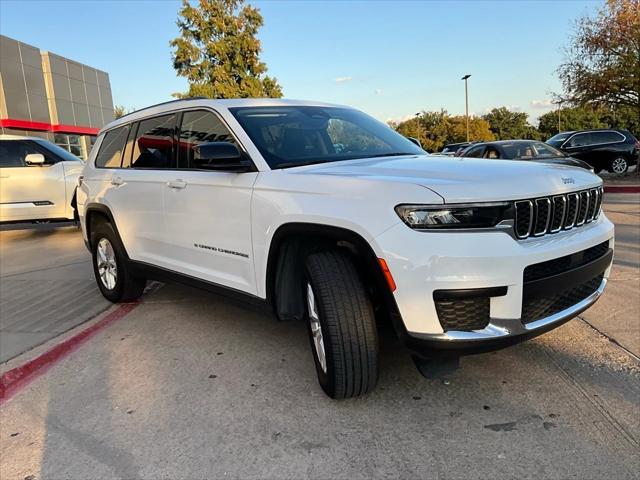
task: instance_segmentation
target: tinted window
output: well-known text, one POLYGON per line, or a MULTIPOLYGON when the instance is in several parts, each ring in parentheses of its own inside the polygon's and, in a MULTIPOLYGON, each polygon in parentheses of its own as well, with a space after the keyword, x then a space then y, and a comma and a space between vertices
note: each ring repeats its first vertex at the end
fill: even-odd
POLYGON ((63 148, 57 145, 52 143, 45 140, 35 140, 39 145, 54 153, 64 161, 79 161, 80 158, 72 154, 63 148))
POLYGON ((133 148, 133 155, 131 163, 131 168, 142 168, 161 169, 174 168, 173 153, 176 114, 172 114, 148 119, 140 122, 138 126, 133 148))
POLYGON ((488 147, 486 152, 484 156, 484 158, 493 159, 499 159, 500 155, 497 149, 493 147, 488 147))
MULTIPOLYGON (((0 144, 0 167, 10 168, 15 167, 26 167, 25 157, 29 154, 43 154, 43 152, 35 147, 30 141, 2 141, 0 144)), ((45 155, 45 160, 47 164, 56 163, 50 158, 45 155)))
POLYGON ((179 137, 178 150, 178 168, 184 169, 189 168, 200 168, 196 161, 194 161, 194 147, 203 143, 214 142, 225 142, 236 143, 236 141, 223 123, 213 112, 199 110, 184 112, 183 115, 179 137))
POLYGON ((272 168, 283 168, 315 163, 321 163, 363 158, 425 154, 423 150, 387 126, 356 110, 343 108, 307 106, 287 106, 285 107, 253 107, 233 108, 229 109, 247 133, 262 155, 272 168))
POLYGON ((555 147, 559 147, 572 135, 569 133, 561 133, 549 138, 546 142, 546 143, 555 147))
POLYGON ((463 152, 463 156, 466 157, 474 158, 478 158, 482 157, 485 147, 483 146, 477 146, 471 148, 465 152, 463 152))
POLYGON ((581 133, 583 134, 577 134, 572 137, 571 138, 568 142, 566 146, 573 147, 585 146, 591 144, 590 138, 590 134, 586 133, 581 133))
POLYGON ((126 125, 107 132, 100 146, 100 149, 96 157, 95 164, 97 168, 119 168, 121 164, 122 153, 129 130, 129 125, 126 125))
POLYGON ((595 144, 608 143, 622 142, 624 140, 623 136, 616 132, 610 131, 606 131, 604 132, 593 132, 589 135, 591 135, 591 143, 595 144))

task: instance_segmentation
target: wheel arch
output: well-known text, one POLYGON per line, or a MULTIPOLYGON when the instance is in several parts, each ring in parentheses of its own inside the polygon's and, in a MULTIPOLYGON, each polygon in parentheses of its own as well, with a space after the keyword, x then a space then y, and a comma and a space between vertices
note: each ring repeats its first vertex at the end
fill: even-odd
POLYGON ((101 221, 105 221, 112 226, 125 253, 127 259, 129 259, 128 255, 117 226, 116 222, 112 213, 108 206, 97 203, 90 203, 85 208, 85 220, 87 239, 89 248, 91 248, 92 237, 92 233, 96 225, 101 221))
POLYGON ((345 249, 351 254, 372 301, 380 303, 375 306, 378 313, 393 313, 398 311, 393 295, 389 288, 383 272, 379 265, 378 256, 372 246, 363 236, 351 229, 330 225, 314 223, 294 222, 281 225, 274 233, 269 246, 265 279, 267 299, 272 306, 277 317, 282 320, 299 319, 304 315, 304 305, 302 291, 302 279, 305 257, 312 253, 332 248, 345 249))

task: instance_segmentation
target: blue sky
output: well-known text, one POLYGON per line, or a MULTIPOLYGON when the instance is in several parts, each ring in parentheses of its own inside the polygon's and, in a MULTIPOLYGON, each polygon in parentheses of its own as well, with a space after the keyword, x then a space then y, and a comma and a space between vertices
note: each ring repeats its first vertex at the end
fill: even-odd
MULTIPOLYGON (((562 59, 562 49, 567 43, 575 20, 585 13, 593 14, 600 5, 599 1, 562 0, 534 1, 517 0, 507 1, 279 1, 250 1, 262 11, 265 24, 260 33, 263 49, 262 58, 283 87, 285 97, 319 100, 356 106, 384 121, 403 118, 420 110, 437 110, 443 108, 454 114, 464 113, 464 87, 460 77, 469 72, 470 112, 481 115, 493 107, 505 105, 528 113, 533 119, 549 110, 549 92, 560 89, 554 71, 562 59)), ((176 76, 172 67, 168 42, 178 34, 175 22, 180 1, 76 1, 0 0, 0 33, 109 72, 115 104, 139 108, 169 99, 172 92, 186 90, 186 82, 176 76)))

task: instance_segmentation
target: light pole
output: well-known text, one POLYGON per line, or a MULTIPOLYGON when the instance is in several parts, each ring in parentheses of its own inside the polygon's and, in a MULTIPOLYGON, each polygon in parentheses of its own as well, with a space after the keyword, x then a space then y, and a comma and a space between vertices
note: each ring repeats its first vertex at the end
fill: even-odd
POLYGON ((419 142, 420 140, 420 136, 421 130, 419 118, 421 114, 421 112, 420 112, 415 113, 415 114, 417 129, 417 135, 419 142))
POLYGON ((467 74, 461 78, 463 79, 465 83, 465 106, 466 126, 466 141, 469 142, 469 123, 468 102, 468 78, 472 75, 468 74, 467 74))

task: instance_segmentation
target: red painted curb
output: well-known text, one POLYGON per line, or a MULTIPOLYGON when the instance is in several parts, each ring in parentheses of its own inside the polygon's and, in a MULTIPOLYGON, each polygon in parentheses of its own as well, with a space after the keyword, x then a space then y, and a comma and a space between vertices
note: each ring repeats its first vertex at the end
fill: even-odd
POLYGON ((612 185, 608 186, 604 185, 604 193, 640 193, 640 185, 612 185))
POLYGON ((58 362, 65 358, 102 329, 125 316, 137 307, 140 303, 130 303, 121 305, 116 309, 94 324, 62 342, 24 364, 6 372, 0 378, 0 406, 32 381, 42 375, 58 362))

